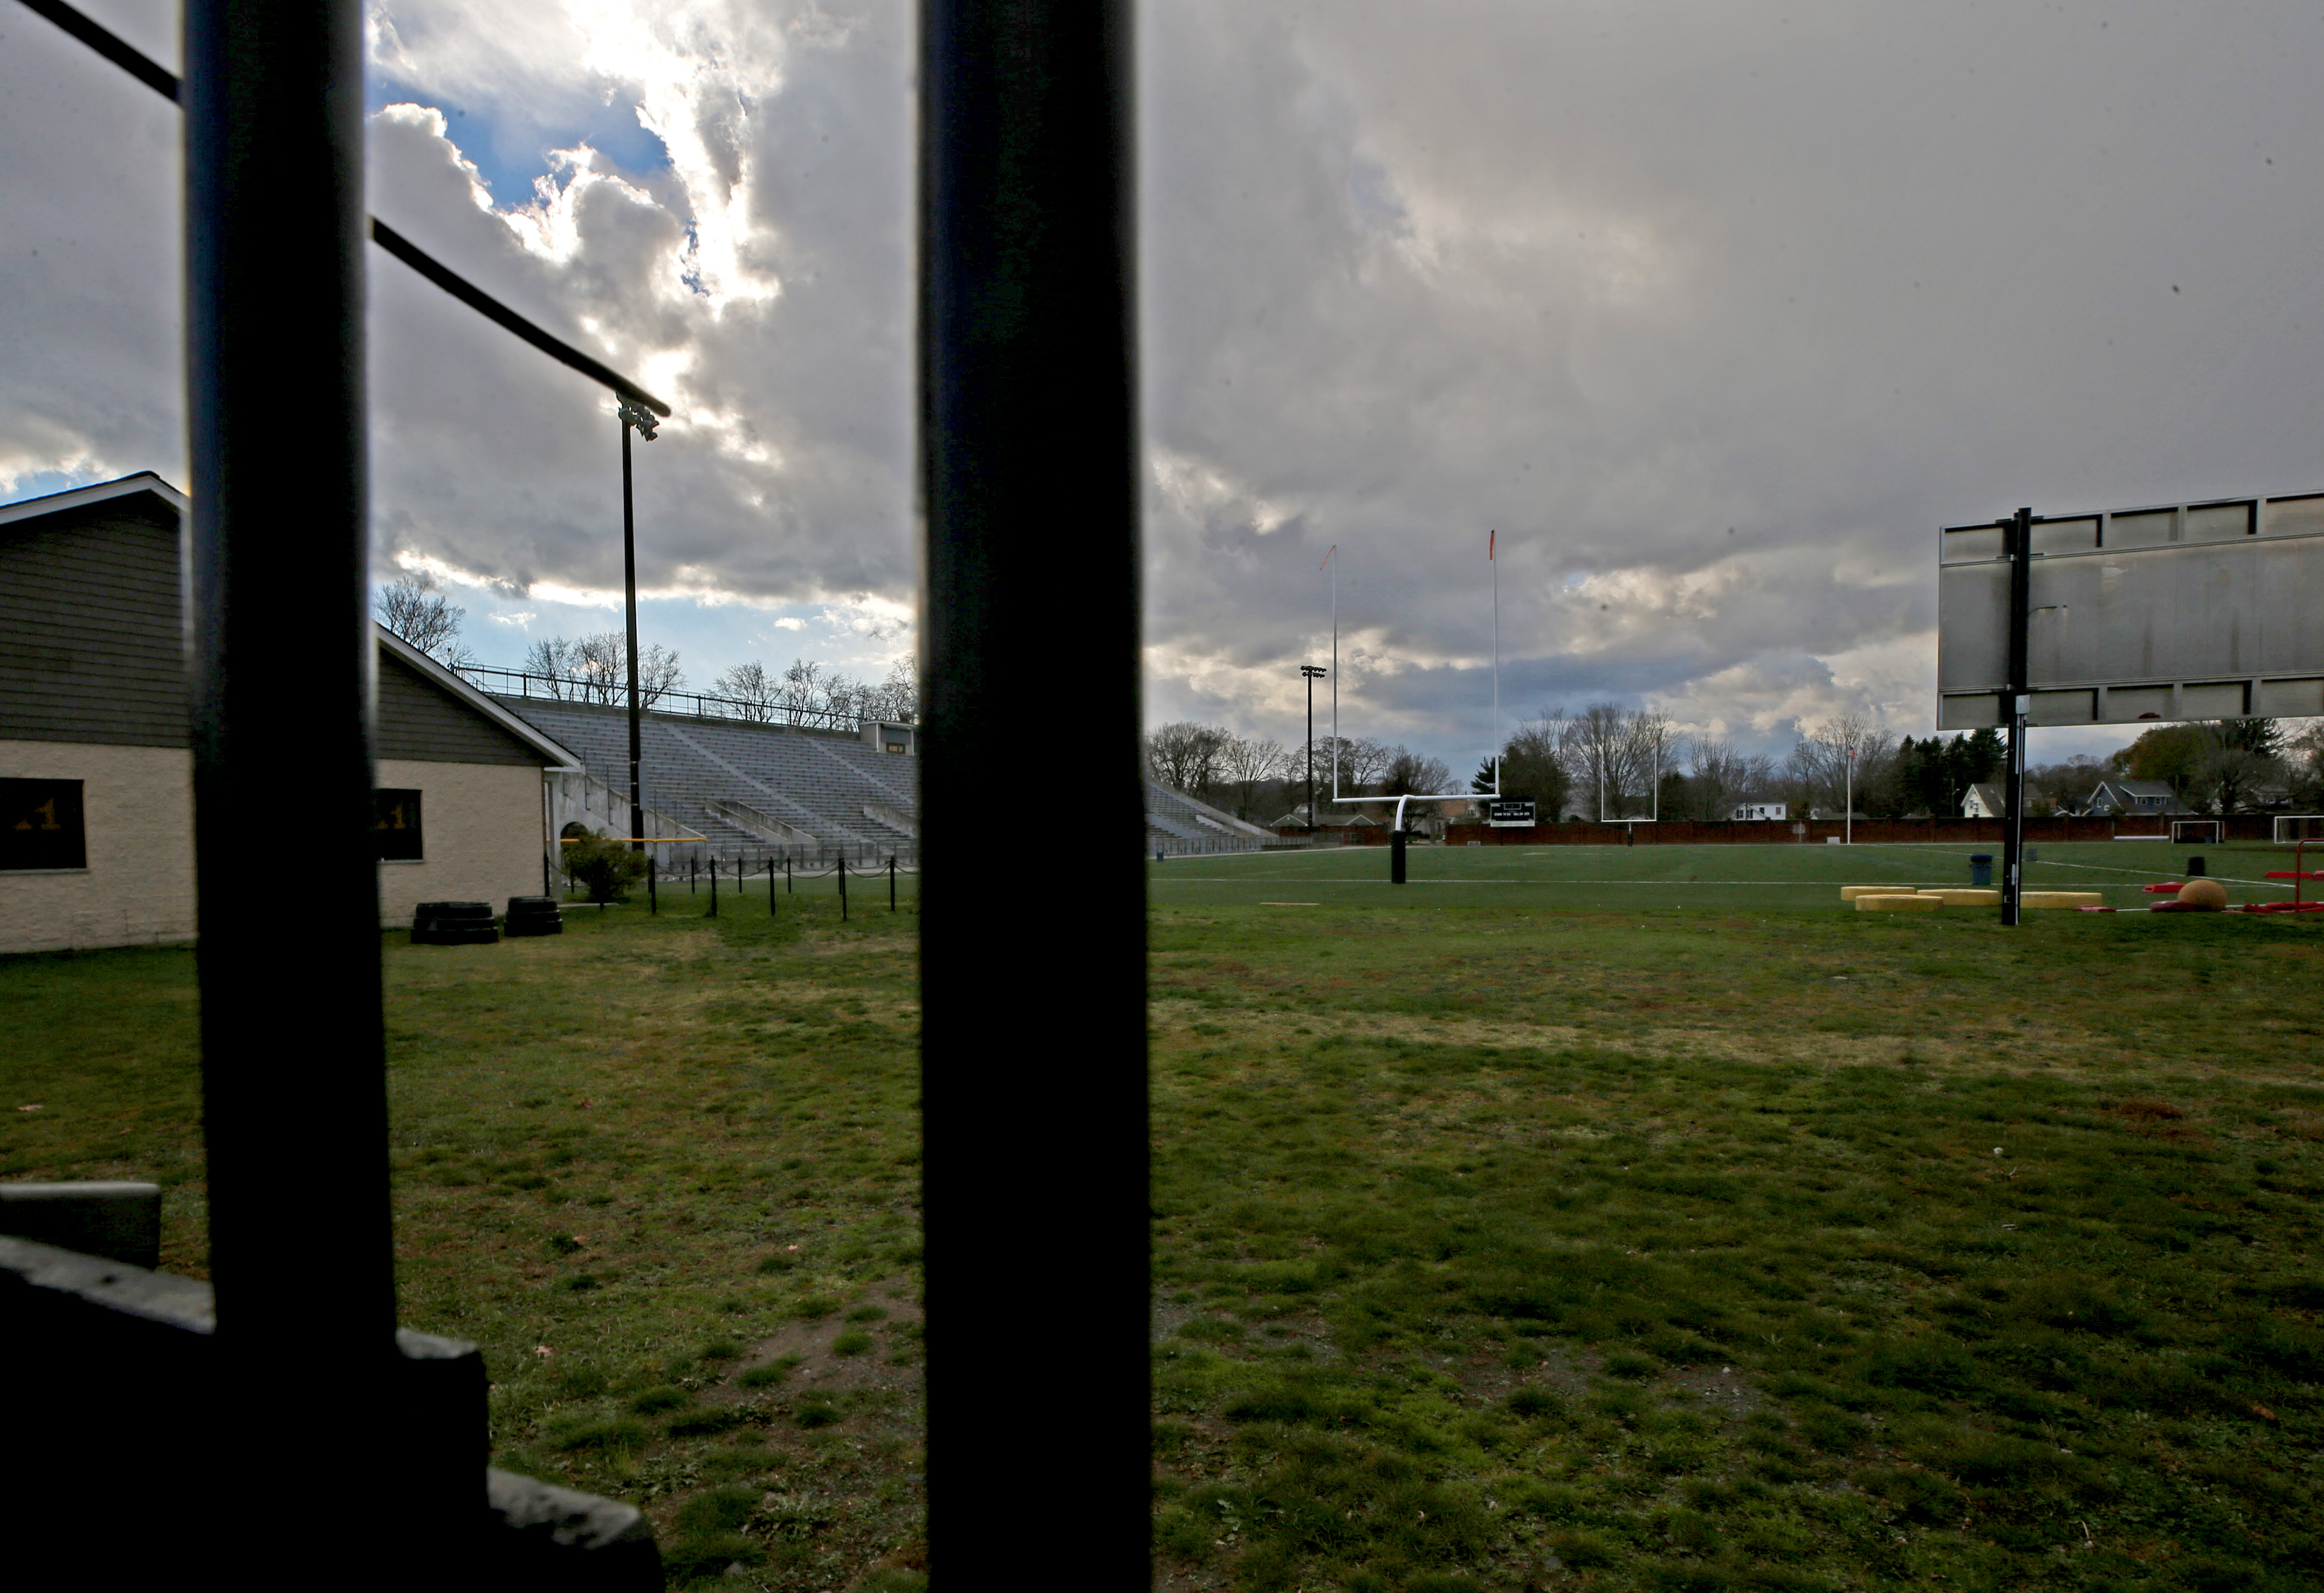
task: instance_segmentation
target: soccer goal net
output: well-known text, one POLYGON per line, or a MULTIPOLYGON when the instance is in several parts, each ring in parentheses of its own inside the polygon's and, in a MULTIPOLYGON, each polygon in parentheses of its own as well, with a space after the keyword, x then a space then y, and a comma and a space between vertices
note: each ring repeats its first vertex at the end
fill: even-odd
POLYGON ((2301 842, 2324 843, 2324 815, 2276 815, 2273 820, 2273 840, 2279 845, 2297 844, 2301 842))
POLYGON ((2172 844, 2218 844, 2223 838, 2223 823, 2216 819, 2173 820, 2171 828, 2172 844))

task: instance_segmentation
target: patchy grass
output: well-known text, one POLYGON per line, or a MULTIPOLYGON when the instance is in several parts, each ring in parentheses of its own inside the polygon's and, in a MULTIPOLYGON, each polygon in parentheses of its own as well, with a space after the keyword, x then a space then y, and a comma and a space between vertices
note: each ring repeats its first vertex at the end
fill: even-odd
MULTIPOLYGON (((674 1585, 843 1587, 920 1566, 917 1068, 914 912, 862 910, 843 927, 834 900, 788 898, 770 924, 761 897, 726 899, 714 922, 681 893, 665 893, 659 920, 637 907, 570 912, 566 936, 475 948, 385 947, 399 1289, 406 1324, 478 1341, 488 1357, 494 1464, 641 1503, 656 1519, 674 1585), (830 1328, 801 1324, 844 1311, 881 1353, 835 1357, 830 1328)), ((192 958, 183 949, 0 959, 0 1014, 14 1039, 0 1066, 0 1178, 157 1178, 165 1184, 164 1266, 206 1275, 192 958)))
POLYGON ((2048 919, 2013 933, 1984 917, 1907 922, 1832 912, 1735 919, 1325 909, 1301 916, 1219 906, 1156 915, 1157 1545, 1169 1587, 1255 1589, 2179 1587, 2315 1587, 2323 1342, 2315 1267, 2324 1106, 2310 999, 2324 958, 2315 928, 2252 920, 2048 919))
MULTIPOLYGON (((2314 1008, 2324 926, 2261 919, 2048 917, 2011 933, 1984 916, 1443 908, 1420 892, 1402 905, 1274 909, 1188 902, 1154 915, 1157 1544, 1163 1586, 1418 1593, 1533 1588, 2312 1587, 2324 1294, 2314 1282, 2324 1121, 2314 1008)), ((662 915, 577 912, 567 937, 477 949, 386 947, 402 1318, 485 1345, 497 1463, 644 1503, 667 1546, 673 1586, 923 1588, 913 920, 800 900, 773 923, 725 900, 715 922, 677 895, 662 915)), ((165 1264, 200 1273, 201 1166, 188 953, 136 951, 1 961, 0 1177, 156 1177, 165 1183, 165 1264)))

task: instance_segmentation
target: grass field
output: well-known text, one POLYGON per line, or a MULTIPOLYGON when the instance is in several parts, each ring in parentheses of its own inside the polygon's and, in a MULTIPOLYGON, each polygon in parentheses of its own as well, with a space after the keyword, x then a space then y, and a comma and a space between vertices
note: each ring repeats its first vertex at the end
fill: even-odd
MULTIPOLYGON (((2324 1343, 2316 1198, 2324 1188, 2323 926, 2293 919, 2042 914, 2008 931, 1987 912, 1896 919, 1839 910, 1837 883, 1962 878, 1960 857, 1898 848, 1638 848, 1502 857, 1416 849, 1414 887, 1389 888, 1380 851, 1173 861, 1152 870, 1157 1562, 1170 1588, 1393 1590, 2316 1587, 2324 1343)), ((913 916, 788 902, 781 920, 665 896, 663 915, 576 912, 566 937, 467 949, 386 945, 403 1319, 486 1346, 497 1463, 645 1502, 682 1584, 906 1589, 921 1584, 913 916)), ((142 950, 0 961, 9 1105, 0 1177, 161 1177, 169 1266, 201 1270, 190 957, 142 950)), ((1073 1463, 1072 1390, 1027 1403, 1073 1463)), ((1069 884, 1047 923, 1025 908, 1027 942, 1073 930, 1069 884)), ((2123 844, 2089 867, 2184 863, 2123 844)), ((2212 847, 2216 875, 2261 874, 2212 847)), ((2043 848, 2043 869, 2092 848, 2043 848)))
MULTIPOLYGON (((1752 845, 1415 847, 1408 852, 1408 891, 1427 899, 1417 906, 1735 912, 1784 908, 1829 909, 1841 884, 1968 885, 1971 854, 2000 855, 1999 845, 1939 844, 1862 846, 1752 845)), ((1389 857, 1386 846, 1185 857, 1154 866, 1149 874, 1155 904, 1208 903, 1252 904, 1286 895, 1331 905, 1388 904, 1389 857)), ((2186 877, 2178 872, 2192 855, 2204 857, 2209 874, 2226 883, 2233 903, 2289 899, 2292 884, 2265 880, 2265 871, 2292 867, 2292 849, 2254 843, 2189 847, 2146 842, 2084 842, 2029 847, 2028 889, 2103 890, 2110 905, 2126 909, 2151 903, 2141 885, 2186 877)))

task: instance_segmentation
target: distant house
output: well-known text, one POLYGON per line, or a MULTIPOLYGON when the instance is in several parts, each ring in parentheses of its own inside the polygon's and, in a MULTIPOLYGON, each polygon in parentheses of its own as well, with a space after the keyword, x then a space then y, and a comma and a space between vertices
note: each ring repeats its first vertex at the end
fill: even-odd
POLYGON ((1730 820, 1738 821, 1760 820, 1784 820, 1787 817, 1787 805, 1781 802, 1742 802, 1735 805, 1729 813, 1730 820))
POLYGON ((1962 817, 1973 819, 1993 818, 1999 819, 2006 817, 2006 789, 2000 782, 1977 783, 1970 786, 1963 799, 1962 817))
POLYGON ((2091 816, 2107 817, 2182 816, 2192 812, 2164 782, 2109 778, 2098 783, 2085 807, 2091 816))
MULTIPOLYGON (((1369 830, 1383 828, 1383 821, 1361 813, 1351 814, 1325 810, 1317 818, 1315 828, 1320 833, 1359 829, 1369 830)), ((1288 838, 1307 834, 1307 810, 1303 803, 1265 826, 1281 837, 1288 838)))

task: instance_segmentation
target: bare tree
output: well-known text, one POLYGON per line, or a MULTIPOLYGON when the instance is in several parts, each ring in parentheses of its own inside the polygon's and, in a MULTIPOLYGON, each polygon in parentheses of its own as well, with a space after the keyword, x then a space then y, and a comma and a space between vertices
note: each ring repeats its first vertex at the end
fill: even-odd
POLYGON ((523 672, 542 678, 550 697, 562 699, 569 694, 575 664, 572 644, 561 637, 536 640, 527 650, 522 662, 523 672))
POLYGON ((780 683, 761 663, 752 661, 731 667, 714 681, 713 690, 734 702, 741 709, 740 717, 750 721, 769 722, 776 718, 780 696, 780 683))
MULTIPOLYGON (((1336 755, 1339 789, 1343 795, 1365 794, 1367 788, 1383 777, 1392 755, 1390 749, 1370 738, 1335 737, 1328 736, 1318 736, 1314 743, 1314 758, 1319 793, 1331 791, 1336 755)), ((1303 746, 1300 764, 1303 781, 1305 774, 1305 750, 1303 746)))
POLYGON ((778 676, 756 660, 731 667, 714 682, 715 691, 739 705, 742 718, 761 722, 800 723, 823 718, 868 719, 908 723, 918 720, 918 662, 908 655, 892 665, 885 680, 876 685, 815 661, 797 659, 778 676))
POLYGON ((476 662, 472 653, 457 640, 466 612, 434 592, 434 579, 423 571, 420 575, 403 577, 374 596, 374 612, 387 629, 414 648, 452 669, 472 667, 476 662))
POLYGON ((1235 789, 1240 816, 1248 816, 1248 810, 1258 803, 1260 788, 1285 776, 1290 758, 1279 743, 1271 739, 1230 737, 1220 754, 1219 767, 1222 780, 1235 789))
POLYGON ((1389 749, 1382 783, 1382 794, 1393 796, 1442 794, 1449 790, 1452 779, 1450 769, 1443 761, 1413 753, 1400 745, 1389 749))
POLYGON ((683 689, 686 682, 678 651, 652 643, 641 651, 639 668, 641 706, 650 706, 665 696, 683 689))
POLYGON ((1808 810, 1846 811, 1850 785, 1858 792, 1869 792, 1887 778, 1895 744, 1887 732, 1865 716, 1850 712, 1821 723, 1797 742, 1786 760, 1786 783, 1792 799, 1808 810))
POLYGON ((890 722, 917 723, 920 713, 920 688, 918 655, 908 653, 895 661, 880 686, 867 689, 865 715, 890 722))
MULTIPOLYGON (((559 636, 535 643, 526 653, 526 672, 548 677, 551 696, 612 705, 627 702, 627 640, 624 633, 608 631, 569 640, 559 636)), ((664 696, 685 687, 685 681, 678 653, 656 643, 641 649, 639 659, 640 706, 649 707, 664 696)))
POLYGON ((1738 803, 1765 794, 1775 782, 1772 763, 1766 755, 1740 754, 1728 739, 1699 737, 1690 743, 1685 753, 1689 817, 1705 821, 1729 819, 1738 803))
POLYGON ((1157 781, 1181 792, 1200 794, 1217 782, 1226 747, 1232 738, 1225 730, 1185 720, 1159 727, 1146 738, 1147 757, 1157 781))
POLYGON ((1643 816, 1651 810, 1657 768, 1670 767, 1673 740, 1667 718, 1653 710, 1624 710, 1615 702, 1594 704, 1563 720, 1558 727, 1558 747, 1573 782, 1599 818, 1609 820, 1643 816))

